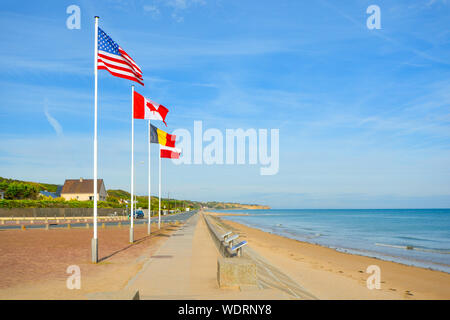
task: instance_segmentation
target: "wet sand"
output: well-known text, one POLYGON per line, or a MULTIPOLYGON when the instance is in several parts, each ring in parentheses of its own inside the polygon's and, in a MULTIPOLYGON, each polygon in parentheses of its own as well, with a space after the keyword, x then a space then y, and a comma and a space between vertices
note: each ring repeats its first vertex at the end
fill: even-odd
POLYGON ((404 265, 398 263, 385 261, 379 259, 344 253, 328 248, 295 240, 269 233, 234 222, 227 220, 222 220, 222 222, 241 234, 241 238, 247 240, 250 246, 274 265, 282 270, 310 292, 320 299, 450 299, 450 274, 443 272, 404 265), (366 273, 366 268, 371 265, 378 265, 381 270, 381 289, 368 290, 366 281, 370 274, 366 273))

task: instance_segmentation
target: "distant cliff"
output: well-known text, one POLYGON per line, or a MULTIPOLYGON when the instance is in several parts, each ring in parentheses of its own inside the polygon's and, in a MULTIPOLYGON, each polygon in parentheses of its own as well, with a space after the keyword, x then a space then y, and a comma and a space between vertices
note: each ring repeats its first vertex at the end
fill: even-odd
POLYGON ((242 209, 270 209, 272 208, 270 206, 260 205, 239 205, 243 208, 242 209))
POLYGON ((232 209, 238 210, 242 210, 242 209, 246 210, 265 209, 272 209, 268 206, 255 204, 244 204, 236 203, 216 202, 205 202, 207 203, 202 203, 203 206, 207 208, 214 209, 229 209, 234 210, 232 209))

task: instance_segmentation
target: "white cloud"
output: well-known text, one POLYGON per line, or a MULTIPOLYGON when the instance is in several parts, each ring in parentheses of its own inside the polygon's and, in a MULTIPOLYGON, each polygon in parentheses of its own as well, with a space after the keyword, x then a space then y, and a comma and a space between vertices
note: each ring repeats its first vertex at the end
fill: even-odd
POLYGON ((50 115, 49 111, 48 110, 48 103, 47 99, 45 99, 44 104, 44 113, 50 125, 52 126, 56 133, 58 137, 62 137, 63 135, 63 131, 62 127, 58 121, 50 115))
POLYGON ((168 2, 167 5, 172 7, 176 9, 177 10, 184 10, 193 5, 205 5, 207 1, 203 0, 172 0, 168 2))
POLYGON ((428 7, 430 7, 437 3, 441 3, 445 5, 448 3, 447 0, 440 0, 442 1, 436 0, 431 0, 425 5, 428 7))
POLYGON ((179 23, 184 22, 184 18, 180 16, 179 17, 176 13, 172 13, 172 15, 171 15, 174 20, 179 23))
POLYGON ((174 1, 169 1, 168 5, 173 7, 178 10, 183 10, 187 8, 187 5, 186 0, 172 0, 174 1))
POLYGON ((160 14, 160 11, 158 7, 154 5, 144 5, 144 11, 150 13, 154 16, 156 16, 160 14))
MULTIPOLYGON (((180 23, 184 21, 184 18, 181 13, 189 8, 197 5, 202 6, 206 4, 206 0, 159 0, 158 3, 162 3, 163 5, 172 9, 171 18, 177 22, 180 23)), ((159 15, 161 10, 155 5, 144 5, 144 11, 153 13, 155 15, 159 15)))

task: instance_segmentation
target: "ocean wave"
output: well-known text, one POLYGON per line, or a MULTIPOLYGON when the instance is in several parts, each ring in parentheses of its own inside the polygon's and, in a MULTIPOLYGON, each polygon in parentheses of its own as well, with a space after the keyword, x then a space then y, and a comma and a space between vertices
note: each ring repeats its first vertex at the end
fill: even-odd
POLYGON ((317 238, 322 236, 322 234, 318 233, 315 234, 310 236, 306 236, 307 239, 312 239, 317 238))
POLYGON ((404 240, 421 241, 432 242, 436 242, 436 240, 423 238, 420 238, 408 236, 397 236, 396 238, 404 240))
POLYGON ((412 250, 426 252, 442 254, 450 254, 450 250, 446 249, 439 249, 425 248, 409 245, 395 245, 391 244, 375 243, 376 246, 380 246, 387 247, 396 248, 406 250, 412 250))

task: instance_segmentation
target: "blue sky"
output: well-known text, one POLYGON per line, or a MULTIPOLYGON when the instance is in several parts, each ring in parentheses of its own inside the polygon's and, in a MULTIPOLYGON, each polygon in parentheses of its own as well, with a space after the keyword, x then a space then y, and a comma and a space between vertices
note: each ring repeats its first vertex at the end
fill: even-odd
MULTIPOLYGON (((179 128, 193 129, 194 120, 203 120, 203 128, 234 129, 280 129, 280 170, 276 176, 260 176, 259 165, 175 165, 168 161, 163 162, 163 190, 178 198, 267 204, 275 208, 349 208, 450 207, 450 6, 449 0, 399 1, 271 1, 179 0, 127 1, 106 1, 49 1, 31 2, 3 1, 0 13, 0 128, 0 176, 27 180, 62 184, 66 178, 92 177, 93 143, 93 72, 94 16, 99 14, 101 28, 130 54, 143 70, 145 85, 139 92, 168 107, 170 112, 167 118, 169 132, 179 128), (67 7, 72 3, 81 7, 81 30, 66 29, 67 7), (381 10, 381 30, 369 30, 366 26, 367 6, 377 4, 381 10)), ((99 71, 99 176, 105 179, 107 188, 130 189, 130 81, 113 77, 105 71, 99 71)), ((136 121, 136 187, 139 194, 147 194, 146 127, 144 121, 136 121)), ((152 188, 157 191, 157 147, 153 145, 152 188)))

